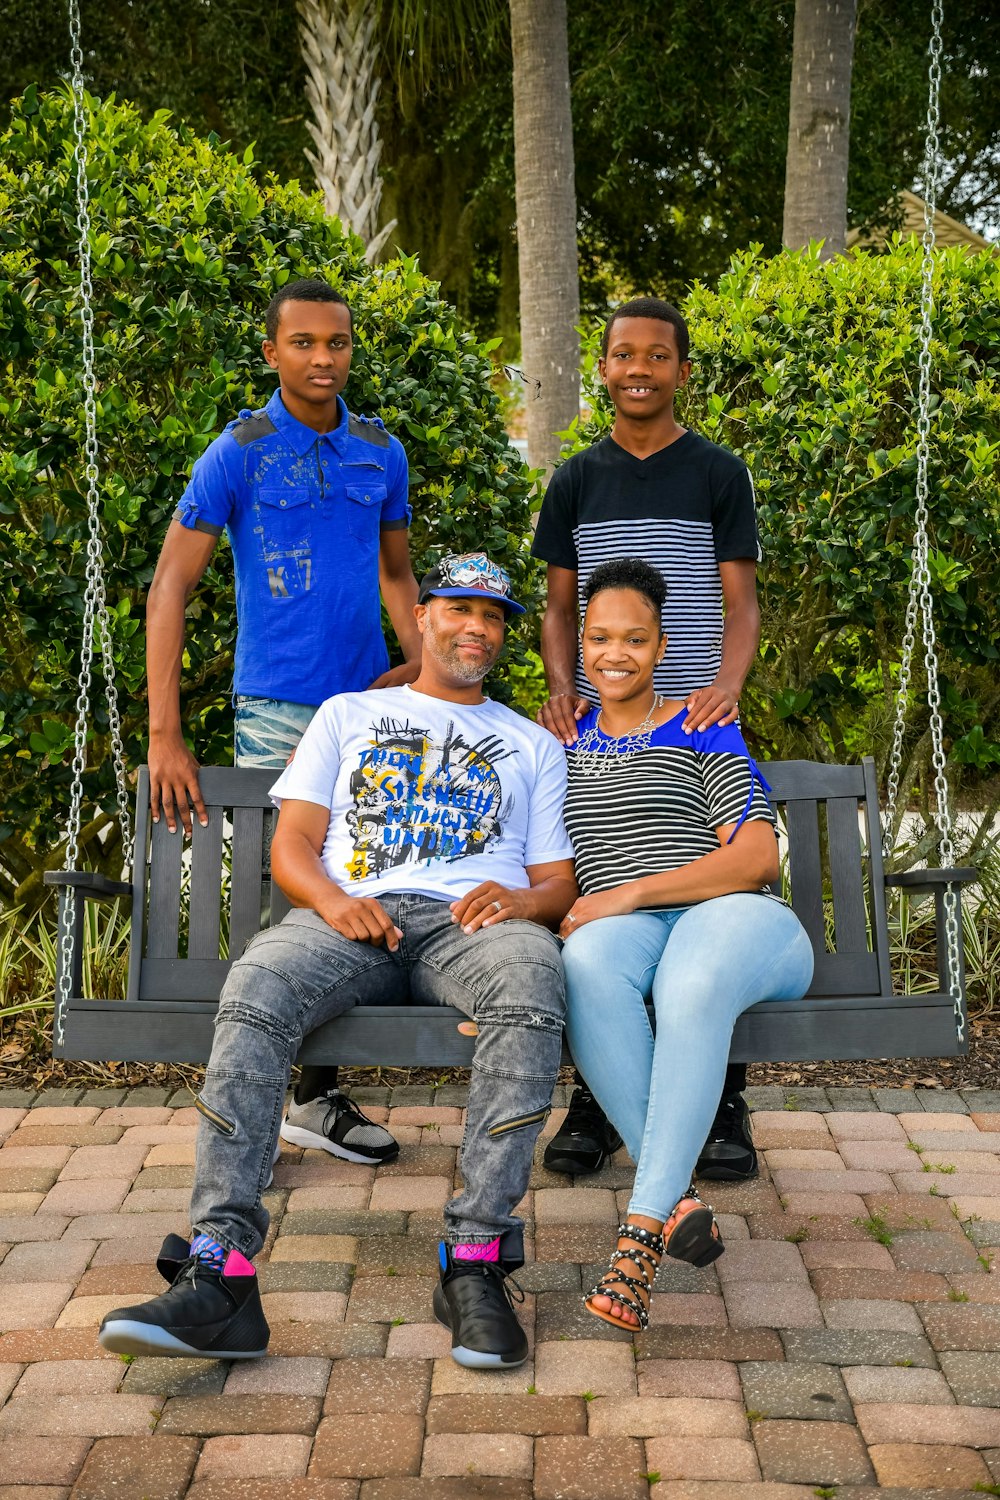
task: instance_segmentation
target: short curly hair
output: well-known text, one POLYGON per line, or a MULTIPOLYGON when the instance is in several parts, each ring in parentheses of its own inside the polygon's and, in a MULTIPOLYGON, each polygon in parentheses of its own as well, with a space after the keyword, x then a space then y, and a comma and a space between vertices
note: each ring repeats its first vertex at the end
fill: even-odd
POLYGON ((340 304, 347 308, 351 331, 353 335, 353 315, 344 295, 324 281, 314 278, 309 278, 287 283, 273 296, 266 310, 265 323, 267 339, 272 343, 276 341, 282 308, 287 301, 340 304))
POLYGON ((626 557, 609 560, 599 565, 590 573, 584 588, 584 601, 587 606, 599 593, 609 590, 632 590, 643 596, 661 621, 663 608, 668 592, 666 583, 660 571, 639 557, 626 557))
POLYGON ((613 325, 623 318, 635 318, 659 320, 670 325, 674 330, 680 363, 689 359, 690 341, 688 326, 683 316, 676 307, 662 299, 653 297, 636 297, 622 304, 614 310, 605 327, 601 343, 601 356, 606 359, 613 325))

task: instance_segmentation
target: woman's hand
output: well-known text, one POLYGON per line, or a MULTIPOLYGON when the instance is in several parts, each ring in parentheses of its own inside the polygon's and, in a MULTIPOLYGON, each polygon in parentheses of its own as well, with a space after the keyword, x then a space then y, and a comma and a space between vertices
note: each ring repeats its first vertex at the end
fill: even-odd
POLYGON ((635 909, 635 901, 630 885, 626 884, 605 892, 582 897, 577 900, 561 924, 558 935, 565 941, 589 922, 603 918, 631 914, 635 909))

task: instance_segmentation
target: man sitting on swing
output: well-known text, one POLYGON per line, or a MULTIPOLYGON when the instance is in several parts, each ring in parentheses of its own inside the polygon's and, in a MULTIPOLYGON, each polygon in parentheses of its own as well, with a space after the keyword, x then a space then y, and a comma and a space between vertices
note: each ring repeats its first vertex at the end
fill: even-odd
POLYGON ((154 1301, 108 1313, 99 1332, 102 1346, 118 1353, 249 1359, 265 1354, 269 1335, 251 1259, 263 1245, 270 1219, 261 1198, 269 1180, 291 1064, 304 1035, 357 1004, 384 1003, 406 990, 421 1003, 450 1003, 478 1025, 461 1165, 463 1189, 447 1204, 434 1313, 452 1332, 453 1358, 474 1369, 516 1366, 527 1358, 528 1343, 511 1306, 504 1277, 523 1263, 522 1223, 512 1213, 527 1188, 534 1144, 548 1112, 561 1054, 565 991, 556 929, 576 897, 571 848, 561 819, 567 774, 563 749, 549 732, 483 696, 482 682, 502 650, 506 619, 524 609, 512 599, 507 573, 481 554, 445 557, 422 581, 415 613, 422 640, 421 670, 413 685, 341 694, 324 702, 272 792, 281 809, 272 850, 272 871, 295 906, 278 926, 260 933, 234 965, 223 989, 203 1092, 191 1213, 192 1241, 169 1235, 157 1264, 172 1286, 154 1301))

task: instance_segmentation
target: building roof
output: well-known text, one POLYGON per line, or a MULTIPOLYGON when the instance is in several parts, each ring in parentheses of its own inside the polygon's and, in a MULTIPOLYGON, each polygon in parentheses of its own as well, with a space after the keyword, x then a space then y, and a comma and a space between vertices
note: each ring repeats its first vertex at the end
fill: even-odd
MULTIPOLYGON (((999 247, 977 232, 941 211, 935 210, 934 221, 936 244, 941 248, 960 245, 970 253, 978 253, 985 250, 998 251, 999 247)), ((897 196, 902 212, 902 221, 899 227, 905 238, 914 235, 921 239, 924 232, 925 200, 908 190, 904 190, 897 196)), ((848 231, 845 249, 849 253, 856 249, 878 251, 886 246, 895 230, 888 226, 875 225, 864 232, 854 227, 848 231)))

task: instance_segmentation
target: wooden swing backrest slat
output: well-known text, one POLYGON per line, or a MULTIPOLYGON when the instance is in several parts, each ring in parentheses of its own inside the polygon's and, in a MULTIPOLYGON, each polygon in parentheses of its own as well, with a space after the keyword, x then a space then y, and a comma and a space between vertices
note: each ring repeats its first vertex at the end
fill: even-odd
MULTIPOLYGON (((205 830, 196 823, 188 857, 182 858, 188 842, 169 833, 163 820, 151 830, 142 815, 143 799, 148 800, 148 777, 141 773, 138 827, 147 858, 136 874, 139 945, 133 949, 130 997, 158 999, 216 999, 232 960, 239 956, 265 920, 274 926, 289 908, 277 885, 264 883, 265 834, 276 818, 268 795, 277 773, 204 767, 200 783, 210 822, 205 830), (183 937, 184 870, 190 868, 186 949, 183 937), (230 856, 228 894, 223 883, 227 843, 230 856), (222 957, 222 935, 228 926, 228 958, 222 957), (147 919, 143 944, 143 909, 147 919)), ((772 799, 788 831, 790 900, 812 940, 816 962, 811 996, 891 995, 874 766, 868 761, 858 766, 826 766, 809 762, 777 762, 761 768, 772 789, 772 799), (829 947, 827 913, 832 905, 832 952, 829 947)))

